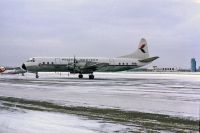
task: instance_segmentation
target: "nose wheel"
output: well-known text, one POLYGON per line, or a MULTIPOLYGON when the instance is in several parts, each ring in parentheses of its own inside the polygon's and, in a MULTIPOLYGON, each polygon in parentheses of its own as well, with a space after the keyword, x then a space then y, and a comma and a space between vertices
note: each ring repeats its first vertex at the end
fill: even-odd
POLYGON ((39 78, 38 72, 37 71, 35 77, 38 78, 39 78))

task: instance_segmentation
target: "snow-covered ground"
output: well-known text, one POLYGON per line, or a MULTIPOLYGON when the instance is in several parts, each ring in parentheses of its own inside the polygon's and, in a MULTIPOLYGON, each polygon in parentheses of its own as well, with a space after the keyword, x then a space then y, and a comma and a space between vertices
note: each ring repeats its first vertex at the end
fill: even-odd
POLYGON ((6 110, 0 110, 0 133, 87 133, 106 132, 110 132, 121 131, 126 130, 127 127, 122 125, 109 123, 104 122, 95 120, 89 120, 85 118, 79 117, 73 115, 61 114, 61 113, 43 112, 36 111, 20 110, 10 111, 6 110))
POLYGON ((102 108, 118 108, 124 110, 129 110, 143 112, 157 113, 170 115, 184 117, 190 117, 198 119, 199 115, 200 101, 200 74, 196 73, 195 74, 189 73, 156 73, 121 72, 117 73, 95 73, 96 80, 91 80, 87 79, 89 75, 84 75, 86 79, 76 79, 77 75, 72 75, 71 74, 69 78, 67 73, 62 73, 61 75, 58 73, 40 73, 40 79, 35 79, 33 74, 28 74, 23 77, 19 75, 0 75, 0 96, 13 97, 17 97, 35 100, 39 100, 48 101, 60 104, 78 106, 90 106, 102 108))

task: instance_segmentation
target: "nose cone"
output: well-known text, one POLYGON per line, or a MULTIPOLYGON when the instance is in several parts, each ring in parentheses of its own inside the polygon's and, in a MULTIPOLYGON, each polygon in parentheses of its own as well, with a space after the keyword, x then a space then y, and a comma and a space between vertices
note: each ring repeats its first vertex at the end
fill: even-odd
POLYGON ((22 64, 22 70, 23 68, 26 72, 27 70, 26 65, 24 64, 22 64))

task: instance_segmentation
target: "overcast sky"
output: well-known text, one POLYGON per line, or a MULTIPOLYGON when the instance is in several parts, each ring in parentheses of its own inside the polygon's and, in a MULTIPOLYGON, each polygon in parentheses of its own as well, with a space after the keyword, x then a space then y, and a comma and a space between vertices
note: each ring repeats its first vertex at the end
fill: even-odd
POLYGON ((190 58, 195 57, 200 66, 200 0, 0 0, 0 65, 13 65, 15 66, 20 65, 30 57, 39 56, 84 56, 115 57, 133 52, 138 46, 139 41, 143 37, 147 39, 151 56, 160 56, 160 58, 151 65, 174 67, 175 66, 189 68, 190 66, 190 58))

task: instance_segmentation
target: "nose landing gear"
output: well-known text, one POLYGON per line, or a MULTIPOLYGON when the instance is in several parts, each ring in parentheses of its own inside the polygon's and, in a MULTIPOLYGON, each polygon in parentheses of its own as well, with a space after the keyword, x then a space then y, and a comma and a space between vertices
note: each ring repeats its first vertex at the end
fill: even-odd
MULTIPOLYGON (((89 79, 94 79, 94 75, 93 74, 89 74, 89 79)), ((78 76, 79 79, 82 79, 83 78, 83 74, 80 73, 78 76)))
POLYGON ((35 77, 38 78, 39 78, 38 72, 37 71, 35 77))

